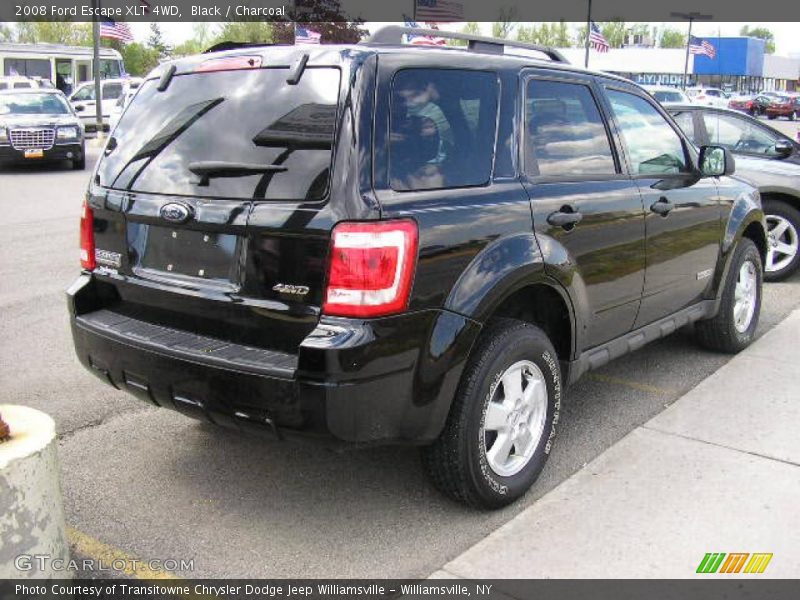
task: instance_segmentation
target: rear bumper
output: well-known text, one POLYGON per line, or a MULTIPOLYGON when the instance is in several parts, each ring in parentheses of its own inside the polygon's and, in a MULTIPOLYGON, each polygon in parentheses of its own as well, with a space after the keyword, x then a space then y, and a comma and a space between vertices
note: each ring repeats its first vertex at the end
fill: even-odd
POLYGON ((331 437, 354 443, 425 443, 434 440, 441 431, 465 363, 480 328, 478 324, 448 311, 430 310, 368 321, 324 318, 293 355, 229 343, 132 319, 98 306, 91 275, 82 275, 68 291, 73 339, 78 357, 84 366, 107 383, 152 404, 228 427, 275 433, 281 436, 306 435, 331 437))
POLYGON ((45 161, 79 160, 84 154, 84 147, 82 143, 77 143, 73 144, 61 144, 55 145, 50 149, 43 151, 43 156, 39 158, 26 158, 23 150, 15 150, 11 145, 0 146, 0 162, 5 163, 33 163, 45 161))
POLYGON ((796 109, 781 109, 767 108, 766 111, 767 116, 772 116, 779 117, 783 116, 786 117, 790 116, 796 112, 796 109))

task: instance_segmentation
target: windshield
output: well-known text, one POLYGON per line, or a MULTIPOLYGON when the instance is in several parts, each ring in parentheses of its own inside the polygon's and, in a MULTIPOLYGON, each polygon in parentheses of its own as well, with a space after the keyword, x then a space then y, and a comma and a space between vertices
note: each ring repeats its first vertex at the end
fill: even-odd
POLYGON ((157 91, 158 80, 150 80, 143 83, 114 131, 98 171, 101 185, 122 190, 202 197, 279 200, 320 200, 327 192, 340 78, 339 69, 308 67, 296 85, 286 83, 288 69, 268 68, 175 75, 165 91, 157 91))
POLYGON ((70 114, 69 108, 66 102, 59 94, 47 93, 22 93, 18 94, 6 94, 0 95, 0 115, 35 115, 39 114, 58 115, 70 114))

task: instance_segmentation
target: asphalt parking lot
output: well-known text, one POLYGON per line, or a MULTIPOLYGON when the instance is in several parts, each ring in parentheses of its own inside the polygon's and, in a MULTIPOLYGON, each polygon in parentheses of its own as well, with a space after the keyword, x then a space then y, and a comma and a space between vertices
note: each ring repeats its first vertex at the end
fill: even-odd
MULTIPOLYGON (((567 395, 558 442, 540 481, 520 503, 496 513, 480 513, 443 499, 426 481, 415 450, 407 448, 345 450, 257 438, 215 429, 166 410, 156 409, 107 386, 84 370, 73 355, 63 291, 78 274, 78 221, 81 198, 90 172, 35 165, 0 171, 0 273, 2 277, 0 335, 0 396, 4 402, 33 406, 52 414, 58 425, 65 509, 76 554, 96 558, 114 553, 144 559, 193 560, 194 568, 177 574, 194 577, 426 577, 548 491, 637 426, 644 423, 725 363, 729 357, 699 349, 684 330, 583 378, 567 395)), ((766 285, 758 334, 762 334, 800 305, 800 275, 787 282, 766 285)), ((798 125, 780 120, 775 125, 796 137, 798 125)))

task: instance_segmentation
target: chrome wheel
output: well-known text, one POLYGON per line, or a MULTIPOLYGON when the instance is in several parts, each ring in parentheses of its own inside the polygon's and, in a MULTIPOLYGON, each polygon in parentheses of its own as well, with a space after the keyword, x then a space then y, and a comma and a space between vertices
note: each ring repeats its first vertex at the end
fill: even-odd
POLYGON ((765 267, 765 272, 772 272, 779 271, 788 266, 794 259, 798 252, 799 244, 799 239, 797 230, 789 220, 780 215, 766 215, 768 234, 768 250, 765 267))
POLYGON ((745 332, 749 327, 755 313, 758 289, 757 291, 758 283, 757 268, 751 260, 746 260, 740 268, 734 294, 734 305, 733 309, 734 325, 739 333, 745 332))
POLYGON ((547 414, 548 396, 545 378, 539 367, 531 361, 523 360, 512 364, 502 375, 493 390, 485 412, 481 434, 483 440, 485 456, 490 467, 497 475, 506 477, 514 475, 520 471, 527 465, 539 444, 543 434, 547 414))

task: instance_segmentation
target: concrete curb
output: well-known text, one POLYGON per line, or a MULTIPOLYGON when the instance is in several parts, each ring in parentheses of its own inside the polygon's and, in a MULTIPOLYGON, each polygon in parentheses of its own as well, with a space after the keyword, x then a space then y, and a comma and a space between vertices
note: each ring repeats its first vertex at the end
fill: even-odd
POLYGON ((54 420, 46 414, 28 407, 0 404, 0 412, 10 429, 11 439, 0 444, 0 556, 0 579, 46 577, 71 578, 71 571, 55 570, 53 566, 64 569, 70 557, 60 488, 54 420))

